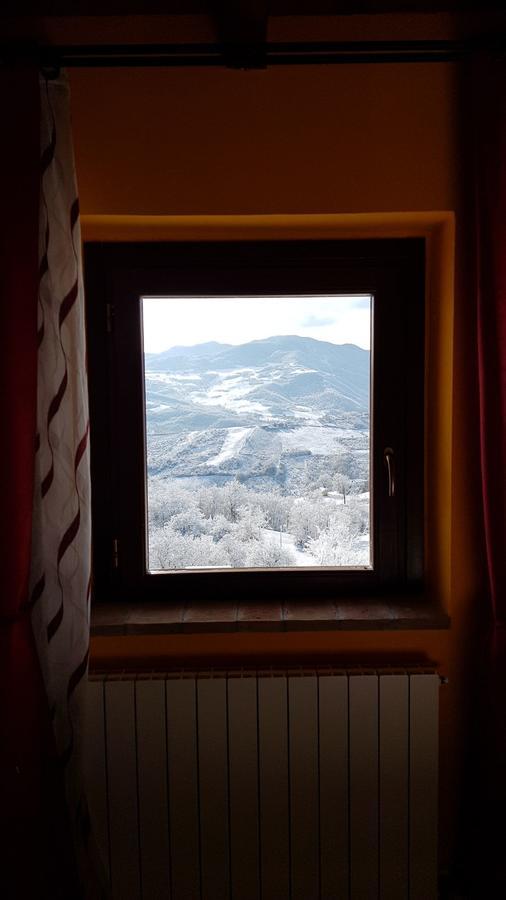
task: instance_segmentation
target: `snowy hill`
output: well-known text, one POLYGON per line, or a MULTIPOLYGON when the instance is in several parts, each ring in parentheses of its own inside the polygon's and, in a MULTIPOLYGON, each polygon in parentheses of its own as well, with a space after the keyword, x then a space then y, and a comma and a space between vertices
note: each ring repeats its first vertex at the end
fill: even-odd
POLYGON ((329 456, 345 452, 353 453, 358 469, 355 478, 367 477, 369 433, 369 352, 350 344, 337 345, 299 336, 275 336, 234 347, 213 342, 189 347, 175 347, 158 354, 146 354, 145 361, 148 467, 151 474, 182 478, 205 477, 215 483, 237 477, 260 486, 275 483, 289 490, 310 472, 316 476, 324 471, 329 456))
POLYGON ((211 343, 182 348, 176 347, 159 354, 147 354, 145 360, 148 431, 155 433, 162 431, 186 431, 185 417, 198 421, 199 416, 203 416, 203 426, 207 428, 212 417, 219 428, 224 415, 228 423, 231 416, 238 419, 235 425, 287 424, 290 419, 318 421, 344 413, 367 414, 369 399, 369 353, 351 344, 337 345, 296 336, 278 336, 237 346, 230 346, 211 343))

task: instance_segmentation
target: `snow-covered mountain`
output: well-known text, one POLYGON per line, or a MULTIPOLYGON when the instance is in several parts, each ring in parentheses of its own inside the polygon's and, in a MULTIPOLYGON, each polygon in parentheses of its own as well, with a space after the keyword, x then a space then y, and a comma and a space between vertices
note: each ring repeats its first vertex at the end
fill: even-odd
POLYGON ((300 336, 274 336, 237 346, 212 342, 191 347, 175 347, 158 354, 145 354, 145 367, 148 462, 150 473, 181 477, 208 476, 216 480, 238 476, 243 480, 255 479, 285 483, 304 469, 324 469, 325 457, 347 450, 353 452, 366 470, 368 449, 370 353, 352 344, 336 345, 300 336))
POLYGON ((176 347, 158 354, 145 354, 148 431, 187 431, 189 423, 201 421, 205 428, 213 421, 219 427, 223 425, 223 417, 235 425, 286 424, 290 419, 320 421, 326 416, 333 418, 348 412, 361 414, 368 411, 369 397, 369 352, 350 344, 338 345, 303 337, 279 336, 235 346, 211 343, 187 347, 176 347))

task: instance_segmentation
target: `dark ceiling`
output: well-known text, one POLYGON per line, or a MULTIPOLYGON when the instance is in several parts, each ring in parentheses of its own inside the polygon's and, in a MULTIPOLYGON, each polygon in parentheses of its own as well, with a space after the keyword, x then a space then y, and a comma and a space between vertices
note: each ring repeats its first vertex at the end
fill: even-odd
POLYGON ((266 9, 270 16, 300 15, 334 15, 375 14, 399 12, 409 13, 450 12, 479 12, 504 9, 504 0, 484 0, 480 4, 473 0, 234 0, 174 0, 3 0, 1 16, 34 16, 123 15, 142 14, 190 15, 208 14, 215 15, 218 10, 236 6, 249 7, 254 14, 259 8, 266 9))
MULTIPOLYGON (((493 13, 504 11, 506 0, 398 0, 0 0, 0 34, 3 21, 7 47, 9 41, 34 40, 52 46, 65 43, 62 33, 67 27, 67 44, 106 47, 102 17, 109 17, 107 34, 111 35, 111 22, 116 30, 111 42, 118 49, 110 64, 125 64, 123 57, 117 61, 122 44, 120 35, 128 24, 137 30, 137 23, 128 17, 156 15, 188 17, 209 29, 227 65, 234 68, 263 68, 267 63, 267 54, 273 63, 272 46, 268 44, 269 18, 289 16, 331 16, 376 15, 390 13, 448 13, 461 25, 469 18, 472 22, 472 34, 483 37, 482 32, 497 34, 497 27, 490 23, 498 17, 493 13), (89 38, 82 39, 84 16, 94 17, 85 33, 89 38), (55 40, 50 37, 53 23, 60 37, 55 40), (77 17, 79 24, 65 17, 77 17)), ((152 36, 146 41, 149 46, 157 46, 152 36)), ((183 29, 188 26, 186 20, 180 19, 183 29)), ((133 43, 142 44, 142 39, 133 38, 133 43)), ((70 65, 70 57, 65 57, 65 64, 70 65)), ((208 56, 201 64, 209 64, 208 56)), ((173 29, 170 40, 175 41, 173 29)), ((73 64, 83 64, 77 61, 73 58, 73 64)), ((104 63, 104 53, 99 62, 104 63)), ((319 61, 324 61, 320 52, 319 61)))

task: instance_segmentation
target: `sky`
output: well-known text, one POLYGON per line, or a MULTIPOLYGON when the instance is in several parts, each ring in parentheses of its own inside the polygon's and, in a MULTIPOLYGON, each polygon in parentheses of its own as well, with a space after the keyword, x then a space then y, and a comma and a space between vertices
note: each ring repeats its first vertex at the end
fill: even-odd
POLYGON ((160 297, 142 298, 144 348, 146 352, 160 352, 174 346, 190 346, 210 341, 236 345, 276 335, 298 335, 338 344, 353 343, 365 349, 370 349, 370 321, 371 297, 362 295, 358 296, 239 297, 218 298, 214 297, 160 297))

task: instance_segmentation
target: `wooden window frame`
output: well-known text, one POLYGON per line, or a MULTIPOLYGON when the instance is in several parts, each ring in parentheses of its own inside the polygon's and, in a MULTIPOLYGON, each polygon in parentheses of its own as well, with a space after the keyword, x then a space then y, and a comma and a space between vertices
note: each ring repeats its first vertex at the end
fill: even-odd
POLYGON ((423 585, 424 453, 424 290, 425 246, 422 238, 362 240, 322 240, 141 243, 89 243, 85 245, 85 272, 90 402, 94 596, 97 601, 117 600, 134 603, 155 599, 165 602, 232 601, 254 599, 304 598, 391 595, 421 590, 423 585), (299 294, 371 294, 374 298, 374 336, 371 357, 374 390, 371 423, 373 570, 318 569, 309 571, 289 570, 172 571, 160 574, 145 573, 145 525, 144 392, 139 309, 140 296, 299 294), (395 496, 390 498, 384 452, 387 446, 395 449, 395 496))

